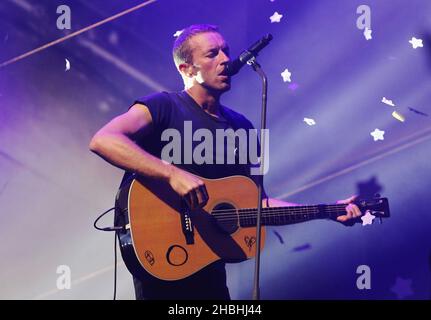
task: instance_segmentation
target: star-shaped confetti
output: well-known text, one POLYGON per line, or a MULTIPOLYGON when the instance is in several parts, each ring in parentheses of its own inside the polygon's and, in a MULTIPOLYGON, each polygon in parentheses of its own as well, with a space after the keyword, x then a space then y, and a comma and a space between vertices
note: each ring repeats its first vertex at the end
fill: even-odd
POLYGON ((412 283, 412 279, 404 279, 400 277, 396 277, 396 283, 391 287, 391 291, 396 294, 398 299, 403 299, 408 296, 413 295, 413 291, 411 287, 412 283))
POLYGON ((276 11, 270 18, 271 23, 279 23, 280 21, 283 16, 284 15, 280 14, 276 11))
POLYGON ((66 72, 71 69, 70 63, 68 59, 65 59, 66 65, 65 72, 66 72))
POLYGON ((372 30, 367 27, 366 27, 363 34, 364 34, 364 36, 367 41, 371 39, 372 39, 372 30))
POLYGON ((404 122, 405 121, 405 117, 401 114, 396 111, 393 111, 392 114, 393 117, 401 122, 404 122))
POLYGON ((383 134, 384 136, 385 131, 380 130, 376 128, 373 132, 369 133, 371 134, 372 137, 373 135, 374 141, 383 140, 384 140, 383 134))
POLYGON ((184 30, 179 30, 175 32, 173 36, 175 37, 179 37, 183 31, 184 30))
POLYGON ((375 219, 375 216, 370 214, 370 212, 371 211, 367 210, 364 216, 361 217, 362 223, 363 226, 367 225, 371 225, 373 220, 375 219))
POLYGON ((316 124, 316 123, 313 119, 309 118, 304 118, 303 121, 306 122, 307 125, 311 126, 316 124))
POLYGON ((381 101, 382 102, 393 107, 395 107, 395 105, 392 100, 386 99, 388 98, 383 97, 381 101))
POLYGON ((415 49, 419 47, 423 47, 423 41, 422 39, 418 39, 414 37, 413 36, 411 40, 409 40, 409 44, 410 42, 414 50, 415 49))
POLYGON ((281 73, 281 77, 282 76, 284 82, 291 82, 291 74, 287 68, 281 73))

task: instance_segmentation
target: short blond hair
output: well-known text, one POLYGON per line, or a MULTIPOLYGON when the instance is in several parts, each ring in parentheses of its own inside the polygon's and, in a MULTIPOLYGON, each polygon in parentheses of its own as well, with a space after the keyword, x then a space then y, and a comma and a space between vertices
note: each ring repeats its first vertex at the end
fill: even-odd
POLYGON ((198 24, 196 25, 192 25, 184 29, 174 42, 172 52, 174 61, 178 70, 180 64, 185 63, 189 63, 189 64, 193 63, 192 49, 189 44, 189 40, 194 36, 198 34, 209 32, 214 32, 219 33, 219 29, 216 25, 202 24, 198 24))

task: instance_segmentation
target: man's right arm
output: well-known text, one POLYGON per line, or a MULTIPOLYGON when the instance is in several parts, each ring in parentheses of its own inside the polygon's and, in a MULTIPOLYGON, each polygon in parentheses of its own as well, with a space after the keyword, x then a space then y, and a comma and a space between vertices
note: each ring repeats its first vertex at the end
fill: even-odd
POLYGON ((113 119, 99 130, 92 138, 89 147, 91 151, 97 154, 113 165, 125 170, 137 173, 141 175, 150 176, 168 181, 170 172, 173 166, 164 162, 148 153, 137 145, 131 138, 134 134, 140 133, 144 138, 152 129, 153 124, 151 115, 147 107, 141 104, 134 104, 129 111, 113 119))
POLYGON ((140 175, 152 177, 163 180, 169 183, 174 190, 188 201, 191 207, 195 208, 206 204, 208 197, 203 181, 195 176, 155 157, 141 148, 132 140, 132 136, 139 133, 144 139, 153 128, 153 123, 151 114, 146 106, 142 104, 135 104, 125 113, 113 119, 99 130, 92 138, 89 146, 90 150, 98 155, 113 165, 122 169, 134 172, 140 175))

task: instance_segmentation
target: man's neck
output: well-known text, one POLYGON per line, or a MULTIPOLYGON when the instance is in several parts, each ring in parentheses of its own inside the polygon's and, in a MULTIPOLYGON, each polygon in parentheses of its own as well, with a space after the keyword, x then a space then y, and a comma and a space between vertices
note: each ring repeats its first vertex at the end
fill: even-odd
POLYGON ((215 94, 200 86, 196 85, 186 89, 187 92, 204 111, 214 116, 220 117, 220 94, 215 94))

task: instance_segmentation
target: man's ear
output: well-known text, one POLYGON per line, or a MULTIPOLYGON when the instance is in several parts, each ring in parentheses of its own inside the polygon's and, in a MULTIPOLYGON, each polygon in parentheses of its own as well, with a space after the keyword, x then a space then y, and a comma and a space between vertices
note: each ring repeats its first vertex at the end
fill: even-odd
POLYGON ((189 78, 191 78, 196 75, 195 68, 193 64, 183 63, 178 66, 180 73, 189 78))

